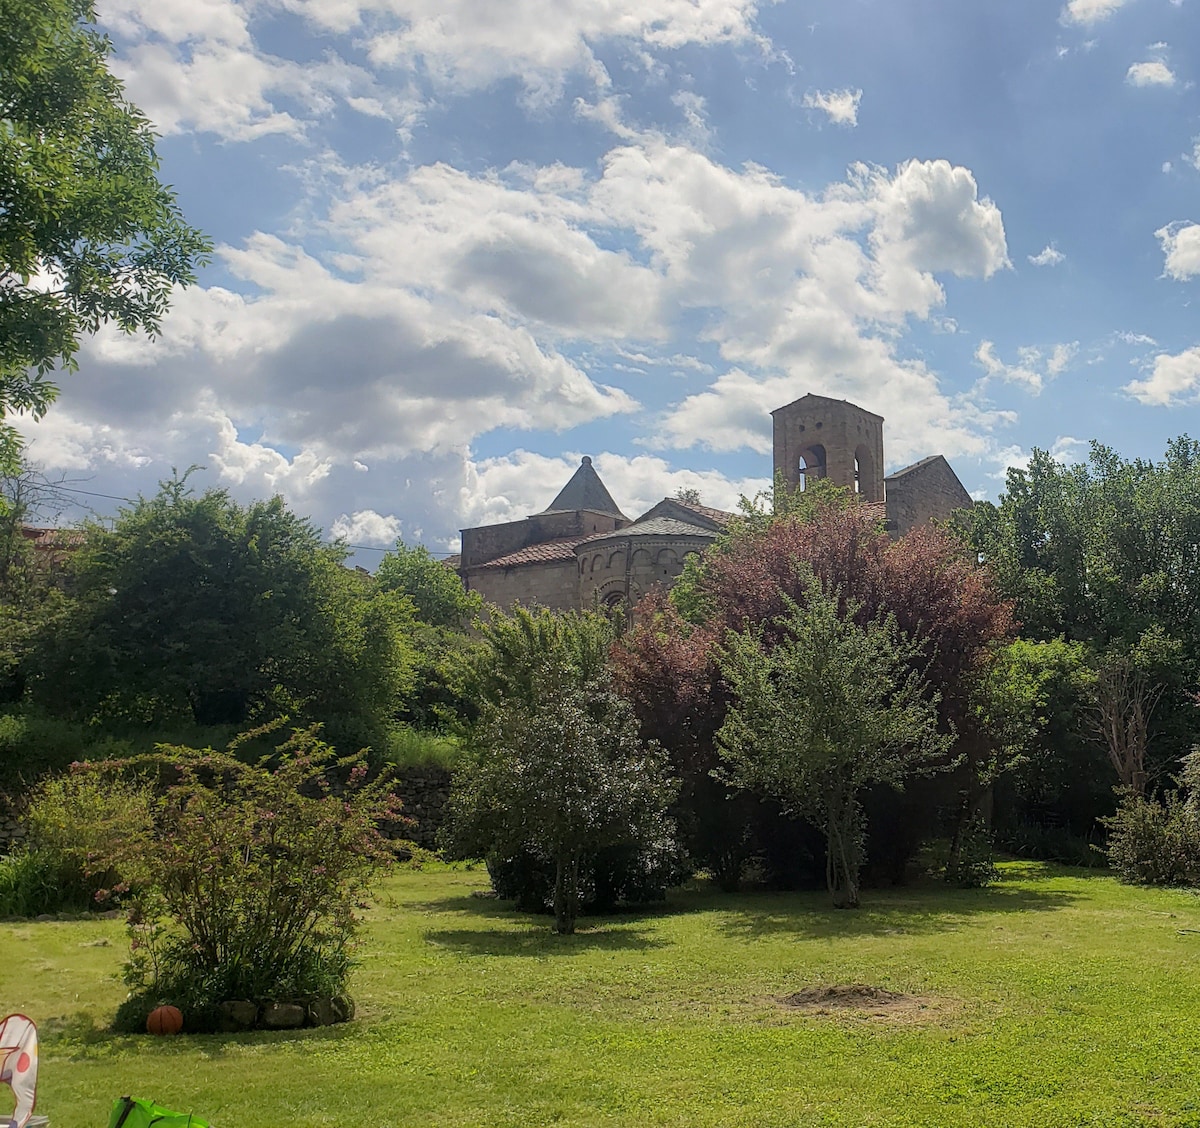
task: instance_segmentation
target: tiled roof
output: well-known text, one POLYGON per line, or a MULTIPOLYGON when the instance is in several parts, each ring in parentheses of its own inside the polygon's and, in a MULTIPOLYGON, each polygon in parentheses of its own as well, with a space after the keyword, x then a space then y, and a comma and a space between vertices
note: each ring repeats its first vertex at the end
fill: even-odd
POLYGON ((585 544, 605 540, 617 540, 633 537, 702 537, 712 541, 716 535, 712 529, 698 524, 693 524, 668 517, 657 516, 646 520, 640 520, 622 529, 593 535, 581 543, 585 544))
POLYGON ((688 509, 724 528, 735 518, 736 514, 710 507, 673 498, 674 503, 684 508, 688 509))
POLYGON ((576 536, 555 539, 531 545, 487 562, 479 566, 486 568, 509 568, 524 565, 559 561, 574 560, 574 550, 582 538, 576 536))
POLYGON ((579 468, 544 512, 572 512, 586 510, 626 519, 617 506, 593 467, 590 457, 584 455, 579 468))
POLYGON ((454 554, 443 559, 442 562, 446 567, 452 570, 457 570, 461 564, 461 554, 454 554))
POLYGON ((81 529, 22 526, 22 536, 32 542, 35 548, 59 550, 78 548, 85 543, 86 533, 81 529))

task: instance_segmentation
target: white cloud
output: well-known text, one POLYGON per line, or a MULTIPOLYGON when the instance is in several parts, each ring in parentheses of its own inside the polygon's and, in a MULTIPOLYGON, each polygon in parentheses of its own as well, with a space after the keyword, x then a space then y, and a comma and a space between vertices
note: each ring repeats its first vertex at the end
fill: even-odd
MULTIPOLYGON (((520 450, 506 456, 467 463, 459 510, 467 527, 499 521, 513 520, 543 509, 579 466, 579 452, 553 458, 520 450)), ((770 486, 770 477, 729 478, 714 470, 673 469, 664 459, 646 454, 630 457, 605 451, 593 456, 593 465, 621 510, 634 519, 662 499, 686 488, 698 490, 704 505, 735 512, 740 496, 751 497, 770 486)))
MULTIPOLYGON (((808 391, 852 399, 888 417, 890 456, 908 462, 931 451, 986 456, 1001 416, 943 392, 936 371, 898 354, 907 323, 939 315, 945 298, 937 273, 985 279, 1009 264, 1000 209, 980 195, 971 172, 942 161, 909 161, 893 171, 862 165, 821 193, 800 192, 758 165, 732 169, 685 145, 642 134, 610 149, 597 172, 556 164, 467 172, 442 164, 391 177, 327 162, 331 206, 307 222, 320 236, 320 259, 292 239, 262 232, 217 252, 231 284, 180 292, 154 342, 105 330, 83 346, 89 379, 73 384, 69 415, 53 416, 91 429, 59 445, 79 466, 106 447, 169 466, 207 460, 213 475, 245 497, 278 491, 326 521, 393 512, 439 536, 451 520, 468 525, 539 510, 554 467, 536 461, 473 463, 468 449, 476 437, 495 429, 561 431, 639 409, 632 391, 603 382, 621 359, 638 365, 625 381, 709 380, 651 421, 650 441, 677 448, 770 450, 768 411, 808 391), (698 323, 704 359, 690 354, 698 323)), ((612 464, 632 508, 685 486, 698 488, 713 505, 731 505, 741 487, 718 474, 687 477, 654 455, 612 464)))
POLYGON ((1056 245, 1052 242, 1037 254, 1027 256, 1028 261, 1035 266, 1055 266, 1060 264, 1066 259, 1066 255, 1057 249, 1056 245))
POLYGON ((392 545, 401 535, 402 521, 394 515, 382 515, 371 509, 355 511, 351 516, 344 513, 334 520, 329 531, 332 538, 343 540, 351 544, 382 545, 392 545))
POLYGON ((1164 273, 1177 281, 1184 281, 1200 274, 1200 224, 1182 221, 1159 228, 1155 233, 1161 244, 1165 255, 1164 273))
POLYGON ((1126 80, 1129 84, 1137 87, 1158 86, 1173 86, 1176 82, 1176 77, 1173 71, 1161 60, 1151 60, 1137 63, 1130 66, 1127 72, 1126 80))
POLYGON ((1063 23, 1090 25, 1108 19, 1126 4, 1130 0, 1069 0, 1061 15, 1063 23))
POLYGON ((985 339, 980 342, 975 354, 976 361, 985 371, 987 379, 997 379, 1024 387, 1036 396, 1043 390, 1045 381, 1059 376, 1076 357, 1079 347, 1078 342, 1060 343, 1054 345, 1047 357, 1038 347, 1024 346, 1017 349, 1017 363, 1007 364, 998 356, 994 342, 985 339))
POLYGON ((1079 343, 1077 341, 1068 343, 1059 343, 1054 345, 1050 355, 1046 360, 1046 371, 1048 376, 1056 377, 1062 373, 1075 358, 1079 350, 1079 343))
POLYGON ((1154 358, 1150 373, 1145 379, 1132 381, 1121 389, 1144 405, 1157 406, 1172 406, 1182 403, 1200 401, 1200 345, 1178 354, 1161 354, 1154 358))
POLYGON ((994 342, 984 339, 975 352, 975 359, 985 371, 988 377, 1023 386, 1035 395, 1040 393, 1043 387, 1043 376, 1034 366, 1035 358, 1026 354, 1024 359, 1032 363, 1005 364, 996 354, 994 342))
POLYGON ((1085 461, 1089 447, 1089 441, 1069 436, 1058 436, 1050 448, 1050 453, 1055 460, 1065 465, 1077 464, 1085 461))
POLYGON ((588 75, 599 88, 610 82, 593 48, 605 42, 640 50, 671 50, 690 45, 749 43, 768 46, 755 26, 760 0, 605 0, 507 0, 503 5, 481 6, 477 0, 281 0, 283 6, 299 13, 320 29, 341 33, 362 30, 367 51, 375 66, 418 67, 436 89, 460 93, 484 88, 501 79, 515 77, 524 85, 526 101, 541 105, 559 98, 567 73, 588 75))
POLYGON ((857 126, 858 110, 863 93, 861 89, 843 89, 831 91, 813 91, 805 94, 801 105, 807 108, 820 110, 826 114, 831 122, 840 125, 857 126))

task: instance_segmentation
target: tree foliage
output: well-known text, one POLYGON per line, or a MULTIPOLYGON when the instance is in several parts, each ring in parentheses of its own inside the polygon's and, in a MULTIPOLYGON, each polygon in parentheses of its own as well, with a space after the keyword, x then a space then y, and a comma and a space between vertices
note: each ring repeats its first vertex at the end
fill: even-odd
POLYGON ((482 608, 482 600, 478 593, 466 590, 457 574, 443 563, 435 559, 423 545, 409 547, 400 538, 393 549, 384 556, 375 574, 376 583, 381 590, 398 593, 412 599, 419 620, 433 627, 461 629, 469 625, 482 608))
POLYGON ((937 698, 914 665, 922 662, 921 646, 904 637, 891 613, 857 623, 858 606, 823 591, 815 576, 800 574, 802 603, 784 596, 784 612, 768 625, 756 624, 728 635, 717 661, 731 695, 731 705, 716 739, 735 783, 771 794, 821 827, 826 837, 826 882, 836 905, 854 908, 858 903, 864 827, 859 792, 868 783, 883 783, 900 790, 911 775, 950 767, 947 757, 954 734, 938 732, 937 698))
MULTIPOLYGON (((935 527, 923 527, 892 541, 869 508, 846 501, 844 491, 819 491, 797 513, 740 522, 682 577, 669 597, 652 597, 638 608, 639 623, 616 654, 619 685, 629 695, 647 734, 668 746, 683 783, 685 801, 703 814, 698 829, 709 844, 691 843, 706 865, 724 865, 719 855, 742 838, 742 827, 724 820, 744 817, 709 783, 709 774, 718 764, 714 740, 730 704, 717 661, 727 633, 760 626, 767 649, 781 640, 789 600, 803 604, 809 576, 815 576, 823 591, 837 597, 842 615, 853 606, 852 618, 861 627, 891 612, 902 634, 922 647, 919 668, 937 692, 941 732, 956 732, 967 762, 959 778, 963 795, 957 821, 966 824, 983 788, 982 771, 998 768, 998 739, 977 707, 977 683, 1014 630, 1010 604, 1000 597, 989 571, 976 565, 953 534, 935 527)), ((914 838, 892 852, 898 857, 918 844, 914 838)))
POLYGON ((402 719, 421 729, 445 729, 455 726, 461 718, 472 719, 475 707, 468 689, 469 672, 477 646, 466 630, 483 608, 479 593, 467 591, 458 575, 421 546, 408 547, 399 539, 393 550, 385 555, 373 577, 378 590, 411 600, 414 610, 414 623, 410 635, 416 659, 411 690, 399 709, 402 719))
POLYGON ((1066 467, 1044 451, 1035 451, 1027 467, 1011 469, 999 504, 981 503, 972 513, 968 527, 972 544, 996 572, 1001 590, 1013 600, 1025 637, 1045 641, 1059 639, 1083 645, 1091 676, 1090 722, 1081 720, 1103 742, 1118 780, 1138 790, 1176 764, 1196 737, 1190 694, 1200 673, 1200 444, 1184 436, 1170 442, 1162 462, 1123 459, 1108 447, 1093 443, 1087 462, 1066 467))
POLYGON ((456 774, 446 838, 451 851, 460 856, 492 856, 504 859, 524 854, 549 866, 553 873, 553 906, 557 932, 573 933, 582 898, 582 868, 589 857, 606 848, 626 847, 651 856, 671 853, 673 828, 666 812, 674 791, 665 754, 656 745, 642 742, 631 707, 614 689, 604 661, 615 635, 612 621, 595 614, 532 612, 519 608, 483 628, 489 644, 481 665, 482 712, 473 736, 473 750, 456 774))
POLYGON ((110 44, 92 25, 96 13, 91 0, 0 0, 0 418, 13 411, 44 412, 57 391, 47 377, 54 367, 72 368, 80 337, 109 322, 128 332, 156 333, 174 286, 189 284, 211 248, 207 239, 184 222, 172 190, 159 183, 152 125, 125 97, 120 83, 106 68, 110 44))
POLYGON ((183 477, 163 483, 158 494, 122 510, 112 530, 90 526, 86 542, 71 559, 72 608, 46 642, 36 694, 47 703, 101 719, 157 722, 190 715, 199 724, 235 724, 282 714, 322 721, 355 740, 373 737, 369 727, 390 717, 411 682, 413 655, 407 637, 412 605, 398 594, 376 591, 368 577, 343 566, 344 550, 322 544, 317 530, 277 498, 241 507, 219 489, 193 495, 183 477))

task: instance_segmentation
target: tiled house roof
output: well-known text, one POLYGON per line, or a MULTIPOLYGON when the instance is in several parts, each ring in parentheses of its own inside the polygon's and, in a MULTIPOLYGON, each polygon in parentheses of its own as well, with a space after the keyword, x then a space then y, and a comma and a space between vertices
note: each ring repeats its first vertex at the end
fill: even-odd
POLYGON ((574 560, 576 547, 583 538, 576 536, 554 539, 531 545, 479 565, 482 568, 509 568, 532 564, 543 564, 548 562, 574 560))

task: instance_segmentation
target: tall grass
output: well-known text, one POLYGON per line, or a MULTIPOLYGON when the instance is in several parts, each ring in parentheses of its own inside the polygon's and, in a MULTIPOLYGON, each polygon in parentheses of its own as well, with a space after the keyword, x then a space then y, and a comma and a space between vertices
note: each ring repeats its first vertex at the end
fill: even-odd
POLYGON ((421 731, 406 725, 396 725, 389 731, 384 756, 385 761, 399 768, 437 767, 449 770, 455 766, 461 750, 457 739, 447 734, 421 731))

